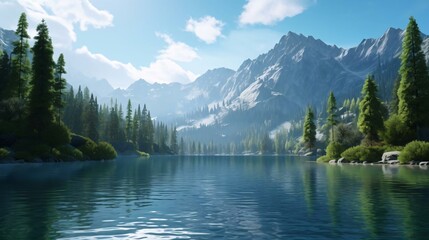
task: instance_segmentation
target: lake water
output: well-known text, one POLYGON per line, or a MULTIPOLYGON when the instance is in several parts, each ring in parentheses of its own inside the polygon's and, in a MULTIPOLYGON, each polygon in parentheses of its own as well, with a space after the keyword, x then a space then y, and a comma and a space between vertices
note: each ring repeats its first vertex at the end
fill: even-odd
POLYGON ((149 159, 140 159, 124 157, 108 162, 84 162, 52 164, 0 165, 0 239, 205 239, 429 239, 429 170, 417 167, 336 165, 318 164, 308 158, 283 157, 188 157, 154 156, 149 159))

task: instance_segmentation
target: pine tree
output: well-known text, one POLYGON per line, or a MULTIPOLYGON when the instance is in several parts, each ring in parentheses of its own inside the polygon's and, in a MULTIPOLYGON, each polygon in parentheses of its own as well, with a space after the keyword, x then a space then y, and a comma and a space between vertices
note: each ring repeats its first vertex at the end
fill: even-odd
POLYGON ((403 42, 403 48, 401 56, 401 66, 399 72, 401 76, 401 80, 398 92, 399 103, 398 114, 402 122, 403 122, 411 129, 415 130, 419 139, 420 127, 428 127, 429 123, 429 80, 428 71, 425 60, 425 56, 421 48, 422 40, 420 31, 415 19, 410 17, 403 42))
POLYGON ((32 69, 33 71, 31 84, 32 88, 30 93, 29 106, 29 115, 28 119, 31 126, 36 133, 40 133, 43 129, 52 124, 54 118, 53 107, 53 96, 54 74, 53 48, 51 39, 49 35, 48 27, 43 19, 42 21, 37 27, 37 34, 33 48, 32 47, 33 55, 32 69))
POLYGON ((172 153, 175 154, 179 153, 179 148, 177 138, 177 130, 175 126, 174 128, 172 128, 170 136, 171 136, 170 139, 170 148, 172 153))
POLYGON ((368 76, 363 87, 362 92, 362 98, 359 104, 359 110, 358 127, 360 132, 364 134, 368 144, 372 144, 373 141, 378 141, 379 139, 378 132, 384 129, 383 114, 383 106, 380 100, 377 96, 377 87, 375 82, 372 76, 368 76))
POLYGON ((134 113, 132 124, 132 128, 131 141, 136 145, 137 149, 139 148, 138 146, 137 137, 138 139, 139 124, 139 120, 138 111, 135 110, 134 113))
POLYGON ((392 114, 398 114, 399 100, 398 96, 398 92, 400 84, 401 78, 399 75, 398 78, 395 80, 390 103, 389 109, 392 114))
POLYGON ((328 112, 327 122, 331 129, 331 139, 334 143, 335 142, 334 131, 334 127, 337 123, 337 119, 336 112, 337 109, 336 104, 336 99, 332 91, 331 91, 329 95, 328 101, 327 104, 327 114, 328 112))
POLYGON ((132 108, 131 101, 129 98, 127 106, 126 121, 124 122, 126 122, 125 126, 126 130, 126 137, 127 141, 131 141, 132 139, 132 129, 133 125, 132 112, 132 108))
POLYGON ((88 103, 85 108, 84 119, 84 130, 85 128, 84 134, 94 141, 98 141, 99 137, 98 128, 99 123, 98 110, 98 106, 97 99, 93 97, 93 94, 91 94, 90 99, 88 103))
POLYGON ((18 40, 12 43, 14 47, 12 52, 13 56, 12 61, 13 80, 14 82, 13 87, 15 88, 16 94, 20 99, 24 99, 26 96, 27 88, 27 84, 29 79, 30 71, 30 65, 29 60, 27 55, 29 48, 28 40, 30 37, 27 32, 28 26, 27 18, 25 13, 22 13, 19 19, 16 34, 18 36, 18 40))
POLYGON ((5 52, 4 52, 1 58, 0 63, 0 102, 6 99, 6 95, 7 96, 11 95, 8 92, 10 91, 9 87, 10 73, 11 69, 10 68, 10 62, 8 54, 5 52))
POLYGON ((63 95, 63 91, 66 87, 66 80, 61 75, 66 74, 65 67, 65 62, 63 54, 60 54, 60 55, 57 62, 55 66, 55 73, 54 94, 55 94, 54 101, 54 107, 56 108, 57 112, 57 117, 56 117, 59 124, 61 121, 61 112, 64 106, 63 95))
POLYGON ((304 121, 303 134, 303 138, 304 142, 306 145, 310 150, 315 146, 316 140, 316 126, 314 122, 314 115, 313 111, 311 107, 308 107, 307 110, 304 121))

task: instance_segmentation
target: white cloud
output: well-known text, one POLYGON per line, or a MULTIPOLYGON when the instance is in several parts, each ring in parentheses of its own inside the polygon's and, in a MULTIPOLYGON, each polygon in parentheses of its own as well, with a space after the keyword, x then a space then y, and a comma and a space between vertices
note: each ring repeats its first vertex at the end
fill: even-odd
POLYGON ((168 59, 180 62, 190 62, 197 58, 198 58, 198 54, 197 54, 195 49, 194 49, 188 45, 182 42, 175 42, 169 35, 160 33, 156 33, 157 36, 161 38, 168 44, 167 48, 160 51, 160 55, 157 58, 168 59))
POLYGON ((155 62, 151 63, 149 67, 145 67, 141 68, 141 78, 149 82, 154 83, 152 82, 165 83, 177 82, 184 83, 188 83, 195 80, 197 77, 197 75, 190 71, 184 69, 174 61, 167 59, 157 59, 155 62))
POLYGON ((309 0, 248 0, 247 4, 244 6, 244 10, 240 16, 239 20, 241 24, 260 24, 269 25, 279 21, 281 21, 287 17, 293 17, 303 12, 307 7, 311 1, 309 0))
POLYGON ((97 9, 89 0, 18 0, 18 3, 27 14, 30 25, 29 33, 35 35, 35 27, 43 18, 47 21, 55 47, 71 48, 72 43, 78 40, 73 26, 77 23, 82 31, 86 31, 90 25, 95 28, 100 28, 110 26, 112 25, 113 15, 106 11, 97 9))
POLYGON ((66 56, 67 65, 70 65, 72 69, 77 69, 81 72, 88 77, 99 79, 106 79, 113 87, 118 88, 125 88, 129 86, 133 82, 141 77, 141 72, 130 63, 126 64, 115 60, 111 60, 102 54, 97 53, 93 53, 85 46, 77 49, 73 52, 71 56, 66 56))
POLYGON ((217 39, 218 37, 222 36, 222 29, 224 25, 224 23, 211 16, 205 16, 205 17, 195 20, 191 18, 187 21, 186 30, 186 31, 194 33, 197 37, 208 44, 214 43, 217 39))
POLYGON ((176 42, 169 35, 158 33, 156 34, 165 41, 167 46, 160 51, 155 61, 150 64, 146 67, 136 67, 130 63, 126 64, 116 60, 112 60, 102 54, 97 53, 93 53, 85 46, 75 50, 71 55, 70 63, 74 69, 78 69, 88 77, 93 77, 97 79, 106 79, 114 88, 126 88, 135 81, 139 79, 144 79, 149 82, 168 83, 177 82, 184 83, 188 83, 196 79, 197 75, 190 71, 186 70, 176 62, 191 62, 199 57, 196 51, 191 47, 181 42, 176 42))

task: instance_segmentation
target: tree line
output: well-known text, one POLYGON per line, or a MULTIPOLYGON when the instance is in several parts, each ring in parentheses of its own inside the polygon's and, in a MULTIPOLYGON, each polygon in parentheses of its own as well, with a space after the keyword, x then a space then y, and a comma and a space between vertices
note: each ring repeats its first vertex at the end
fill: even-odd
MULTIPOLYGON (((372 161, 379 160, 383 151, 388 150, 403 150, 408 153, 411 148, 429 158, 429 148, 424 141, 429 141, 429 74, 424 54, 421 47, 422 41, 421 34, 415 19, 411 16, 403 41, 403 49, 400 57, 401 63, 397 79, 395 83, 390 103, 384 103, 380 100, 378 88, 374 76, 369 75, 366 79, 362 89, 361 96, 358 106, 359 109, 355 124, 361 135, 361 141, 358 146, 345 144, 345 140, 351 137, 356 138, 356 134, 349 129, 349 134, 344 137, 336 138, 336 136, 344 133, 344 129, 337 128, 338 120, 335 93, 330 93, 327 103, 327 125, 330 129, 330 137, 325 156, 319 158, 320 162, 341 157, 352 158, 359 161, 372 161), (334 130, 343 132, 336 134, 334 130)), ((306 116, 303 133, 303 138, 308 148, 312 148, 316 144, 314 117, 309 106, 306 116)), ((352 106, 352 101, 344 101, 344 106, 352 106)), ((400 161, 407 162, 412 160, 404 157, 400 161)))
POLYGON ((140 151, 148 153, 166 153, 173 154, 178 152, 176 127, 168 127, 163 123, 154 121, 145 105, 134 110, 130 100, 124 113, 123 106, 112 100, 110 105, 99 104, 97 97, 90 93, 88 88, 83 89, 79 86, 76 92, 72 87, 68 88, 64 76, 66 72, 64 55, 60 54, 56 62, 53 58, 54 52, 47 24, 43 19, 37 27, 34 45, 30 48, 28 41, 30 37, 27 32, 28 24, 25 13, 21 13, 16 32, 18 41, 13 42, 13 49, 9 55, 5 52, 0 52, 0 148, 14 159, 51 158, 56 158, 63 154, 66 159, 79 158, 101 158, 104 152, 114 153, 109 156, 117 155, 110 143, 120 152, 133 152, 140 151))

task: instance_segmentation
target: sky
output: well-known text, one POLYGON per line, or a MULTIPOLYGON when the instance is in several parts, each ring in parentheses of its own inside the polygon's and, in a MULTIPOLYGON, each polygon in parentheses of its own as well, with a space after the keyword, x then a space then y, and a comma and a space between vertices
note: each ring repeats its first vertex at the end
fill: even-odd
POLYGON ((191 82, 211 68, 226 67, 235 70, 248 58, 252 59, 268 51, 289 31, 315 37, 329 44, 345 48, 356 46, 365 38, 379 38, 390 27, 405 28, 411 15, 415 17, 422 32, 429 34, 429 0, 362 0, 356 1, 334 0, 0 0, 0 27, 15 30, 20 13, 25 12, 28 18, 30 35, 34 37, 36 27, 42 18, 46 20, 53 40, 56 56, 64 52, 68 71, 78 72, 91 79, 105 79, 115 88, 126 88, 135 81, 143 79, 151 83, 191 82))

